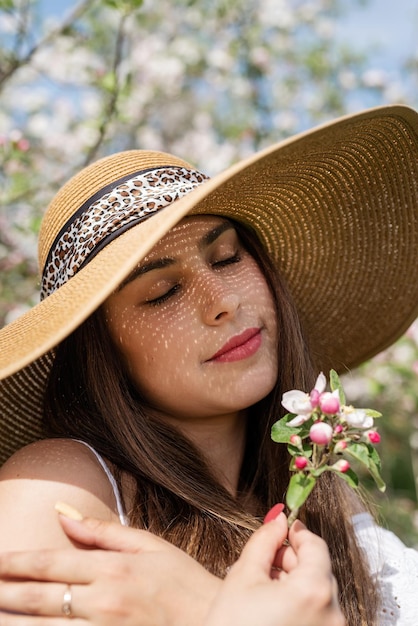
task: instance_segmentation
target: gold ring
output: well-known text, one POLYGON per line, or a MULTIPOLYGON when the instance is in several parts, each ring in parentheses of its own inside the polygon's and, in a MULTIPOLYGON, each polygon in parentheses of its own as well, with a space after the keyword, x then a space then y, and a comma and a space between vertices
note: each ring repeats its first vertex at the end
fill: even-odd
POLYGON ((71 605, 72 601, 72 593, 70 584, 68 584, 64 592, 62 606, 62 612, 66 617, 71 618, 72 616, 72 609, 71 605))

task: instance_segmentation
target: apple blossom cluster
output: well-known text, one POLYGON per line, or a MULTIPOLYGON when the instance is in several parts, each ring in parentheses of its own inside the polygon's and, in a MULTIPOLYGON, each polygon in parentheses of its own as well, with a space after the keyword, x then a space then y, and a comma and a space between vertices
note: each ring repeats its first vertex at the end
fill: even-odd
POLYGON ((296 518, 300 508, 304 503, 314 487, 319 476, 326 471, 335 472, 353 488, 358 488, 358 477, 350 465, 350 461, 358 463, 366 468, 374 479, 379 489, 384 492, 385 486, 380 474, 380 459, 374 445, 380 442, 380 436, 374 426, 374 420, 382 415, 378 412, 370 409, 356 408, 346 404, 345 395, 340 379, 335 371, 330 370, 330 391, 326 390, 327 380, 324 374, 320 373, 312 390, 308 393, 298 390, 292 390, 283 394, 281 405, 290 412, 273 425, 271 435, 274 442, 286 444, 291 458, 290 469, 292 474, 286 496, 286 503, 290 511, 289 526, 296 518))

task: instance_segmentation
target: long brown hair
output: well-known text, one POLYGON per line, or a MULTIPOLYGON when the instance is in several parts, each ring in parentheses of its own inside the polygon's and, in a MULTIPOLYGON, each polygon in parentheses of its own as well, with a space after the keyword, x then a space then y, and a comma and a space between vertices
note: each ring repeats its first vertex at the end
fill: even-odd
MULTIPOLYGON (((283 415, 280 400, 283 392, 293 388, 310 390, 313 386, 316 376, 295 308, 288 290, 256 237, 240 225, 235 225, 244 246, 262 268, 275 300, 278 319, 278 378, 274 389, 269 395, 249 410, 245 453, 241 469, 237 497, 233 497, 214 477, 201 452, 179 431, 154 417, 127 375, 122 358, 109 336, 102 310, 98 310, 69 337, 58 346, 46 393, 44 428, 49 436, 70 437, 84 440, 111 462, 123 494, 126 475, 134 485, 133 505, 128 513, 131 526, 147 529, 163 537, 184 550, 217 576, 224 576, 227 568, 238 558, 243 546, 271 506, 284 499, 289 477, 289 461, 286 447, 272 442, 270 432, 272 424, 283 415)), ((340 602, 349 626, 372 625, 376 623, 377 594, 364 557, 356 542, 351 521, 353 512, 344 482, 334 475, 324 473, 300 515, 310 529, 324 538, 329 548, 340 593, 340 602)))

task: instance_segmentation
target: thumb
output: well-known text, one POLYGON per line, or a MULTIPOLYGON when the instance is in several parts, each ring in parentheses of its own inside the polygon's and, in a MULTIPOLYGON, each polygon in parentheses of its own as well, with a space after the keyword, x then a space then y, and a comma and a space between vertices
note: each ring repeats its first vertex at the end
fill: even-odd
POLYGON ((287 525, 287 519, 282 512, 276 519, 265 524, 255 531, 245 546, 240 557, 231 570, 231 573, 237 574, 245 572, 250 577, 257 577, 261 576, 270 578, 271 569, 275 562, 277 552, 281 549, 286 538, 288 530, 287 525))
POLYGON ((138 552, 162 550, 165 545, 170 546, 166 541, 158 537, 147 531, 130 528, 126 527, 114 522, 109 522, 95 518, 88 517, 84 518, 78 511, 68 505, 63 506, 60 502, 56 507, 59 514, 59 520, 62 527, 67 536, 78 543, 89 547, 115 551, 136 553, 138 552))

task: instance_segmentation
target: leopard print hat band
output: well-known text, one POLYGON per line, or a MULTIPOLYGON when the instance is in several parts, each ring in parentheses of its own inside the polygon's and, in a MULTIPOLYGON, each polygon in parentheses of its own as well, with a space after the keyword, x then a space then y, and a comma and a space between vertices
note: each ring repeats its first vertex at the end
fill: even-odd
POLYGON ((122 178, 107 186, 96 193, 76 211, 60 231, 52 245, 42 274, 41 293, 41 301, 64 284, 95 256, 100 250, 121 233, 147 218, 189 192, 209 178, 198 171, 176 166, 165 166, 141 171, 122 178))

